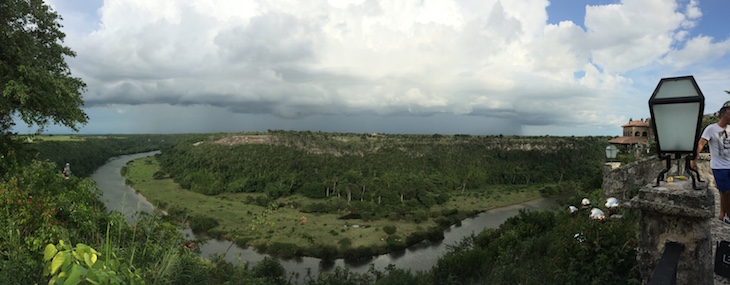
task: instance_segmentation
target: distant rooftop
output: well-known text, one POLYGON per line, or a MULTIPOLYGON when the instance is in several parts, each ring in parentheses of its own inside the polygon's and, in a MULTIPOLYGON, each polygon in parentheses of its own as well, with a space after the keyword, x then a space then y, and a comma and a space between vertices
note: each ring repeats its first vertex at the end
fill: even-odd
POLYGON ((651 118, 647 118, 645 121, 643 118, 640 120, 636 120, 630 119, 629 122, 621 126, 624 127, 649 127, 650 119, 651 118))

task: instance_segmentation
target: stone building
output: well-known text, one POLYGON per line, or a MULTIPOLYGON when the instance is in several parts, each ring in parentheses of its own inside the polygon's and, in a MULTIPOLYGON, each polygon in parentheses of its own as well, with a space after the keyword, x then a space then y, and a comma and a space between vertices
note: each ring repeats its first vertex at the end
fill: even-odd
POLYGON ((622 125, 623 131, 623 136, 609 140, 609 143, 626 150, 641 149, 648 148, 649 142, 654 140, 654 133, 651 124, 651 118, 636 120, 630 119, 628 123, 622 125))

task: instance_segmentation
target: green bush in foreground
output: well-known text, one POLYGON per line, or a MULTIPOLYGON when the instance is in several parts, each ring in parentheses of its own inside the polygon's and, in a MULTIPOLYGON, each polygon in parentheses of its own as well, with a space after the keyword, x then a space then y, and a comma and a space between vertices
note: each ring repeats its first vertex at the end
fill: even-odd
MULTIPOLYGON (((17 167, 6 173, 0 182, 0 278, 3 284, 77 284, 74 281, 104 284, 281 284, 285 275, 279 270, 248 268, 245 264, 233 265, 222 258, 204 259, 185 245, 185 241, 177 226, 165 221, 158 215, 138 214, 135 225, 129 225, 118 211, 107 214, 104 205, 97 200, 100 194, 92 180, 73 178, 65 180, 54 163, 34 162, 26 167, 17 167)), ((270 268, 277 268, 269 262, 261 265, 270 268)))
MULTIPOLYGON (((523 211, 517 216, 510 218, 497 229, 487 229, 475 236, 467 237, 459 243, 450 247, 449 252, 441 258, 432 270, 434 284, 637 284, 639 280, 636 244, 637 233, 636 214, 627 210, 624 214, 624 218, 605 221, 597 221, 589 219, 587 209, 572 215, 565 211, 537 211, 533 212, 523 211)), ((590 199, 599 202, 600 198, 590 199)))
POLYGON ((99 260, 100 253, 87 245, 79 243, 74 247, 67 245, 61 239, 57 246, 49 243, 44 250, 44 260, 47 264, 44 268, 44 276, 53 276, 48 284, 77 284, 83 281, 94 284, 145 284, 141 277, 132 270, 129 265, 122 260, 116 258, 112 258, 107 255, 104 261, 99 260))

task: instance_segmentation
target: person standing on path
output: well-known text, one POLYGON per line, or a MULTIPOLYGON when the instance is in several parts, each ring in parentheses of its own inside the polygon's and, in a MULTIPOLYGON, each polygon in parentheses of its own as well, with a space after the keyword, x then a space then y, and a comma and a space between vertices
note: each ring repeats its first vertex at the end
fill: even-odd
POLYGON ((730 101, 726 101, 718 113, 719 117, 719 121, 715 124, 708 125, 704 130, 698 142, 697 155, 691 162, 691 168, 697 169, 696 159, 699 155, 705 145, 709 143, 710 157, 710 164, 717 188, 720 193, 720 208, 719 219, 730 224, 730 219, 727 214, 730 209, 730 140, 727 127, 730 122, 730 101))

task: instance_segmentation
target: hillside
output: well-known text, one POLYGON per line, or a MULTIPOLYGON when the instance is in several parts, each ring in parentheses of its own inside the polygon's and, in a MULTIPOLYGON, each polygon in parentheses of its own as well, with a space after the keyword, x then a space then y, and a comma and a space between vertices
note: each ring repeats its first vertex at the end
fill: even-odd
POLYGON ((354 198, 369 200, 377 193, 368 189, 390 189, 386 192, 402 194, 404 200, 418 198, 418 192, 422 190, 433 193, 441 193, 456 190, 482 189, 492 185, 517 185, 571 181, 589 182, 600 169, 598 164, 603 161, 607 137, 515 137, 458 135, 454 136, 380 135, 273 131, 266 134, 223 135, 210 137, 206 140, 182 141, 164 150, 160 158, 161 169, 184 188, 210 195, 244 192, 265 193, 273 198, 299 193, 310 198, 326 198, 328 191, 353 192, 354 198))
POLYGON ((238 134, 219 134, 180 140, 164 149, 157 158, 131 163, 125 170, 129 183, 154 203, 181 219, 196 231, 237 241, 240 245, 252 245, 269 253, 290 256, 344 257, 356 259, 403 248, 427 239, 439 240, 443 229, 481 211, 534 199, 544 195, 571 192, 584 187, 601 188, 600 167, 607 138, 598 137, 570 138, 558 137, 443 136, 348 134, 274 131, 266 133, 238 134), (254 215, 267 209, 277 211, 271 218, 274 225, 262 225, 257 233, 246 229, 254 215), (394 225, 397 234, 382 233, 385 225, 394 225), (365 226, 355 231, 341 230, 349 225, 365 226))

